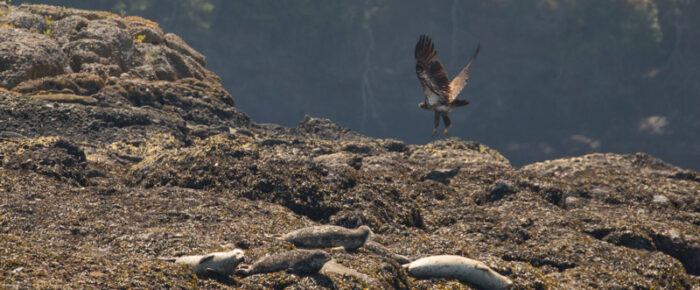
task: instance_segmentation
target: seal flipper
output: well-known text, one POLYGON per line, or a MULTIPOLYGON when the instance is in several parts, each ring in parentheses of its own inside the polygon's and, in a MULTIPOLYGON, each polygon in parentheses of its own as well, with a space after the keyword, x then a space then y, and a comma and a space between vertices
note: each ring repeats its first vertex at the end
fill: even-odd
POLYGON ((234 273, 239 276, 249 276, 251 271, 251 268, 252 266, 248 264, 242 264, 238 266, 234 273))
POLYGON ((202 257, 198 263, 199 264, 201 264, 206 262, 214 258, 214 255, 209 255, 202 257))
POLYGON ((489 272, 492 271, 489 267, 482 263, 477 263, 474 267, 475 269, 480 270, 485 272, 489 272))
POLYGON ((206 268, 204 271, 206 275, 210 276, 211 277, 215 277, 224 276, 224 275, 212 268, 206 268))

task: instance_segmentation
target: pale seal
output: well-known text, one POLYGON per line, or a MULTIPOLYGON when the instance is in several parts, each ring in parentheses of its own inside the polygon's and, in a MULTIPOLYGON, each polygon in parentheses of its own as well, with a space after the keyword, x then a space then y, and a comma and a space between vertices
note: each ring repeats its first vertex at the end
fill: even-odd
POLYGON ((475 260, 459 256, 447 255, 441 255, 422 258, 402 266, 407 268, 408 275, 417 278, 440 278, 457 279, 463 282, 468 282, 485 289, 509 289, 512 285, 512 281, 508 278, 494 271, 482 262, 475 260))
POLYGON ((242 276, 247 276, 262 273, 270 273, 284 270, 300 274, 310 274, 317 273, 323 267, 325 263, 331 260, 330 255, 322 250, 309 250, 297 249, 264 257, 259 259, 251 265, 241 265, 235 273, 242 276))
POLYGON ((356 249, 362 247, 368 239, 372 233, 371 229, 367 226, 361 226, 356 229, 350 229, 333 225, 323 225, 304 228, 296 230, 284 235, 282 238, 300 248, 323 248, 342 247, 348 250, 356 249))
POLYGON ((207 275, 216 275, 229 276, 244 259, 244 252, 239 249, 235 249, 227 252, 216 252, 204 255, 199 255, 185 256, 174 258, 160 258, 160 259, 190 266, 195 273, 200 276, 207 275))

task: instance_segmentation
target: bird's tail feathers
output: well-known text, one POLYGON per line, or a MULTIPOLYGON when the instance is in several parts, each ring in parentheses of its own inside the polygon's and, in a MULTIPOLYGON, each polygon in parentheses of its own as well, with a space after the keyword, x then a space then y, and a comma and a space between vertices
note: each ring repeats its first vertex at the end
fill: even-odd
POLYGON ((464 106, 469 104, 469 101, 464 99, 454 99, 451 104, 455 107, 459 107, 464 106))

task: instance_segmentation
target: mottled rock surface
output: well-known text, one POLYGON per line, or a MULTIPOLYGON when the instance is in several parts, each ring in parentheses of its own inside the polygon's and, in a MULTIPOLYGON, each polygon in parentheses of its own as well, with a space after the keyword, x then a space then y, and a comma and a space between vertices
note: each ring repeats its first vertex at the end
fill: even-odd
POLYGON ((187 267, 162 262, 155 257, 188 255, 243 248, 247 264, 294 247, 278 237, 299 228, 330 223, 352 229, 365 224, 375 233, 371 238, 392 253, 413 259, 433 255, 458 255, 481 261, 514 282, 515 288, 629 288, 688 289, 700 285, 700 173, 678 168, 645 154, 595 154, 536 163, 516 169, 498 152, 480 143, 445 138, 425 145, 410 145, 397 140, 368 138, 324 119, 306 117, 294 128, 255 123, 235 107, 233 97, 221 87, 218 77, 206 69, 206 59, 173 34, 164 34, 157 24, 137 17, 121 17, 107 12, 85 11, 42 5, 21 5, 0 11, 0 229, 0 286, 26 288, 161 288, 165 287, 298 288, 467 288, 473 286, 447 279, 419 280, 408 277, 395 258, 363 248, 352 251, 330 251, 333 261, 351 270, 310 273, 281 272, 216 279, 198 279, 187 267))

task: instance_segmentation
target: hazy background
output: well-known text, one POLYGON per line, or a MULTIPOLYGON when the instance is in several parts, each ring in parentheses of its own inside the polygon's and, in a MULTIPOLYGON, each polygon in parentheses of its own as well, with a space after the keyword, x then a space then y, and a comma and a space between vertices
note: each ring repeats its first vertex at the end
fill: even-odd
POLYGON ((414 70, 413 49, 419 35, 425 33, 433 37, 441 60, 451 77, 459 72, 480 42, 483 48, 473 67, 470 82, 460 96, 471 101, 470 105, 453 111, 451 135, 485 144, 498 150, 517 166, 537 161, 592 152, 649 153, 679 166, 700 170, 700 3, 696 0, 382 0, 352 1, 304 0, 291 1, 237 0, 146 0, 16 1, 11 4, 42 3, 88 9, 108 10, 119 14, 138 15, 159 22, 164 31, 176 33, 207 57, 209 68, 221 76, 223 85, 234 97, 236 104, 256 121, 295 126, 305 114, 328 118, 344 126, 373 137, 401 139, 409 143, 423 144, 432 141, 433 113, 416 107, 424 97, 414 70))

